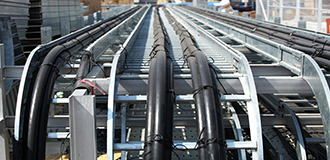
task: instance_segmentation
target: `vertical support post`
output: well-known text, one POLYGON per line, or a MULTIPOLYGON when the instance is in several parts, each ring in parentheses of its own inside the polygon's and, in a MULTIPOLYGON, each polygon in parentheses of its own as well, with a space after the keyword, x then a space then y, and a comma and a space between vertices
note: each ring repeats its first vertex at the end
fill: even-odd
MULTIPOLYGON (((298 22, 298 25, 299 25, 299 21, 300 21, 300 0, 296 0, 296 20, 298 22)), ((298 27, 300 27, 298 26, 298 27)))
POLYGON ((284 21, 283 20, 283 0, 280 0, 280 5, 279 3, 280 7, 279 5, 280 11, 280 15, 277 17, 280 17, 280 22, 284 21))
POLYGON ((44 26, 40 28, 41 32, 41 44, 44 44, 50 42, 52 39, 52 28, 49 26, 44 26))
MULTIPOLYGON (((121 143, 126 143, 126 111, 127 105, 128 104, 124 103, 122 105, 122 111, 121 109, 122 113, 121 118, 122 118, 121 125, 121 143)), ((121 151, 121 160, 126 160, 126 151, 121 151)))
MULTIPOLYGON (((2 64, 3 66, 6 65, 14 65, 14 55, 13 38, 11 28, 11 21, 10 17, 1 17, 0 20, 0 38, 1 40, 4 45, 4 50, 3 54, 1 58, 4 60, 2 64)), ((11 89, 12 80, 4 80, 5 82, 5 92, 9 91, 10 87, 11 89)), ((7 107, 6 105, 5 107, 7 107)))
POLYGON ((260 4, 259 0, 255 0, 256 5, 255 10, 256 8, 256 14, 260 14, 261 13, 260 10, 260 4))
POLYGON ((317 25, 317 31, 321 32, 322 26, 322 0, 318 0, 317 9, 318 14, 317 15, 317 20, 318 24, 317 25))
POLYGON ((110 11, 106 10, 103 12, 103 15, 104 19, 110 18, 108 16, 108 12, 110 11))
POLYGON ((61 36, 64 36, 70 33, 70 26, 69 21, 65 20, 66 21, 61 21, 61 36))
POLYGON ((109 17, 112 17, 114 14, 114 9, 112 8, 110 8, 108 13, 109 17))
POLYGON ((269 13, 270 15, 270 6, 269 8, 270 4, 269 0, 267 0, 267 4, 266 9, 267 7, 267 14, 266 12, 267 16, 267 19, 271 18, 270 17, 269 13))
POLYGON ((262 15, 260 14, 256 14, 256 19, 258 20, 262 20, 262 15))
MULTIPOLYGON (((117 67, 113 67, 112 69, 111 67, 111 73, 110 77, 114 77, 115 78, 110 78, 109 92, 108 97, 108 102, 107 127, 107 160, 114 160, 113 149, 114 142, 113 140, 114 138, 115 120, 116 104, 114 100, 115 100, 115 96, 117 93, 117 91, 119 83, 119 78, 116 77, 116 73, 117 67)), ((115 55, 113 62, 115 62, 115 65, 112 66, 117 66, 117 65, 120 55, 115 55)))
POLYGON ((2 57, 2 58, 6 59, 5 60, 3 64, 4 65, 14 65, 14 54, 13 39, 12 35, 11 26, 10 17, 1 17, 0 20, 0 38, 2 42, 4 45, 4 55, 6 56, 2 57))
POLYGON ((98 11, 97 14, 97 21, 99 21, 103 18, 102 17, 101 11, 98 11))
POLYGON ((326 28, 328 35, 330 32, 330 19, 326 19, 326 28))
POLYGON ((274 23, 281 24, 281 17, 275 17, 274 19, 274 23))
POLYGON ((93 14, 88 14, 88 25, 90 25, 94 23, 94 18, 93 14))
POLYGON ((96 131, 95 108, 95 95, 86 95, 88 90, 84 89, 77 89, 69 98, 69 107, 70 111, 69 112, 70 116, 69 120, 70 124, 70 152, 71 150, 70 159, 73 160, 96 160, 97 156, 96 149, 96 131))
POLYGON ((78 30, 84 27, 85 26, 84 19, 83 17, 77 17, 77 30, 78 30))
MULTIPOLYGON (((263 16, 264 16, 265 21, 268 21, 268 18, 266 14, 264 6, 262 0, 258 0, 260 1, 259 4, 261 8, 263 16)), ((259 14, 259 13, 258 12, 258 14, 259 14)))
POLYGON ((107 13, 107 18, 111 17, 113 12, 112 10, 114 9, 109 9, 107 13))
POLYGON ((298 28, 301 28, 306 29, 306 21, 298 21, 298 28))
POLYGON ((0 44, 0 86, 0 149, 0 159, 5 160, 9 160, 9 156, 8 139, 8 135, 6 129, 5 117, 7 114, 6 107, 6 98, 5 81, 3 75, 3 71, 5 63, 4 54, 5 56, 4 49, 4 45, 2 44, 0 44))
POLYGON ((247 12, 243 12, 243 16, 245 17, 249 17, 249 13, 247 12))

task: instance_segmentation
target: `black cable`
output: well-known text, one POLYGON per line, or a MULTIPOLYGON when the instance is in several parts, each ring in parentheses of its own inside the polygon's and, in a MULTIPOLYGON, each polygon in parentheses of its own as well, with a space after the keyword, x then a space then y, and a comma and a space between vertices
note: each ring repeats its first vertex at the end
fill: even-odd
MULTIPOLYGON (((82 36, 85 32, 92 30, 102 25, 102 23, 96 23, 87 28, 82 29, 75 32, 69 35, 64 39, 59 39, 51 43, 44 45, 41 44, 39 49, 35 53, 32 59, 32 62, 29 68, 27 75, 26 80, 24 85, 23 96, 24 101, 16 102, 21 104, 22 108, 20 112, 21 112, 21 117, 15 117, 20 119, 20 126, 19 130, 20 134, 18 138, 19 141, 15 141, 13 151, 13 159, 18 160, 25 160, 28 151, 27 147, 27 143, 28 125, 30 117, 29 116, 31 108, 31 100, 33 89, 39 69, 37 66, 41 65, 47 53, 55 47, 62 44, 75 39, 82 36)), ((116 17, 110 17, 102 22, 107 23, 107 24, 115 22, 116 17)), ((129 9, 127 13, 122 14, 127 14, 133 11, 141 7, 134 7, 136 8, 129 9)), ((84 49, 84 44, 83 46, 81 42, 85 40, 83 39, 77 40, 79 45, 81 45, 84 49)))
POLYGON ((198 49, 197 45, 192 36, 189 32, 170 15, 168 11, 165 11, 166 16, 169 20, 173 27, 177 35, 179 35, 181 42, 181 47, 186 60, 187 60, 191 70, 194 93, 193 91, 194 97, 196 110, 196 114, 198 126, 198 130, 205 130, 205 134, 201 134, 200 140, 197 142, 204 142, 201 140, 208 140, 204 143, 207 143, 206 147, 198 147, 199 153, 199 159, 225 159, 226 157, 225 146, 220 144, 219 138, 219 131, 219 127, 223 128, 223 126, 218 126, 219 122, 218 121, 220 115, 216 110, 216 102, 219 107, 221 102, 215 100, 220 94, 215 95, 214 93, 219 93, 218 89, 213 86, 211 72, 206 58, 203 52, 198 49), (219 142, 219 143, 214 143, 212 142, 219 142))
MULTIPOLYGON (((85 33, 75 38, 80 40, 71 40, 63 44, 57 46, 52 49, 47 55, 44 59, 42 64, 35 79, 35 82, 31 96, 30 109, 28 115, 24 115, 29 119, 27 123, 23 125, 27 125, 26 130, 22 133, 27 134, 23 136, 22 143, 26 143, 26 147, 23 148, 24 151, 20 151, 23 153, 22 158, 29 160, 41 159, 39 160, 45 159, 45 143, 47 135, 47 123, 48 119, 49 105, 51 101, 52 91, 54 84, 58 74, 58 70, 69 56, 78 51, 83 47, 79 43, 85 44, 90 43, 94 37, 98 37, 101 35, 100 28, 96 27, 87 33, 85 33), (93 34, 93 37, 90 37, 89 34, 93 34)), ((124 13, 126 17, 135 12, 138 8, 133 9, 128 12, 124 13)), ((111 21, 106 23, 113 23, 111 21)))
MULTIPOLYGON (((315 36, 311 35, 301 32, 292 31, 287 29, 280 28, 276 26, 270 26, 267 24, 262 24, 258 22, 247 20, 243 18, 234 18, 224 15, 219 15, 212 12, 206 11, 188 6, 183 6, 186 8, 195 12, 202 14, 219 21, 230 24, 238 28, 245 30, 250 31, 255 34, 263 36, 273 40, 276 39, 275 42, 289 46, 294 49, 296 49, 311 55, 315 60, 315 57, 326 58, 324 59, 330 60, 330 41, 322 37, 315 36)), ((325 63, 318 63, 320 66, 328 69, 329 65, 325 63)))
POLYGON ((210 69, 213 69, 211 70, 215 73, 212 73, 217 77, 215 78, 218 82, 218 83, 221 87, 225 93, 226 94, 228 94, 227 90, 225 88, 221 82, 219 77, 218 76, 216 71, 214 67, 210 64, 209 65, 210 69))
POLYGON ((144 155, 144 159, 148 160, 151 159, 158 160, 167 159, 171 160, 173 149, 172 145, 173 115, 173 108, 174 100, 175 96, 173 96, 174 91, 173 78, 173 68, 172 59, 168 51, 169 43, 167 39, 168 38, 162 22, 159 16, 158 6, 154 11, 154 20, 153 24, 154 28, 154 41, 153 48, 149 55, 151 57, 147 63, 151 62, 150 63, 149 71, 148 88, 148 102, 145 140, 144 155), (149 138, 154 136, 156 134, 159 140, 155 140, 155 138, 149 138), (163 136, 167 136, 167 140, 164 140, 163 136))

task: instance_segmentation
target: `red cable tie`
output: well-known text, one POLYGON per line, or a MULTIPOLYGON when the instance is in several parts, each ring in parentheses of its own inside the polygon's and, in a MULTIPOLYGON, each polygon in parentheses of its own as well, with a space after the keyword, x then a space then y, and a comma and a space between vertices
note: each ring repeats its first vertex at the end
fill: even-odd
POLYGON ((99 88, 94 84, 91 82, 83 80, 81 80, 81 81, 78 85, 82 84, 80 83, 85 83, 92 87, 91 95, 92 94, 93 96, 93 87, 94 87, 98 90, 104 95, 106 94, 99 88))

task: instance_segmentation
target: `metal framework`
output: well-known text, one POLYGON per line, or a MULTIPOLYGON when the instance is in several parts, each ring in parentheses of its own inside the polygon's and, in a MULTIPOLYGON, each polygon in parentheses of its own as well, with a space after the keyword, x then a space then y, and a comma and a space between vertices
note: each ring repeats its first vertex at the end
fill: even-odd
POLYGON ((280 18, 280 23, 286 25, 295 27, 299 27, 299 21, 303 21, 307 22, 307 29, 319 32, 326 33, 326 25, 325 19, 329 18, 329 2, 322 0, 312 1, 290 0, 287 1, 283 0, 256 0, 256 13, 262 15, 264 21, 269 21, 267 20, 273 21, 276 17, 280 18))
MULTIPOLYGON (((267 57, 273 60, 278 65, 288 69, 294 74, 299 77, 307 81, 315 96, 322 116, 322 120, 325 132, 325 137, 329 136, 326 132, 328 125, 328 121, 326 117, 329 117, 329 93, 329 87, 323 73, 322 72, 314 60, 309 56, 303 53, 284 46, 281 44, 275 43, 266 39, 261 38, 252 34, 226 24, 221 23, 204 16, 196 14, 193 12, 186 10, 181 14, 186 13, 187 16, 192 16, 197 19, 204 24, 208 24, 212 26, 212 30, 215 30, 227 36, 231 39, 241 43, 247 48, 248 48, 262 54, 267 57), (316 84, 315 81, 319 81, 316 84)), ((298 155, 301 155, 306 158, 304 149, 298 147, 296 151, 298 155)), ((296 137, 301 137, 302 137, 299 127, 295 125, 291 127, 294 128, 298 127, 296 132, 296 137)), ((298 142, 300 146, 304 147, 303 142, 298 142)), ((291 123, 297 123, 294 118, 291 123)), ((263 67, 263 64, 259 64, 258 63, 259 67, 263 67)), ((289 108, 287 112, 292 113, 289 108)), ((296 141, 303 140, 300 138, 296 141)), ((326 141, 328 146, 330 143, 326 141)), ((327 151, 327 152, 329 156, 329 151, 327 151)))

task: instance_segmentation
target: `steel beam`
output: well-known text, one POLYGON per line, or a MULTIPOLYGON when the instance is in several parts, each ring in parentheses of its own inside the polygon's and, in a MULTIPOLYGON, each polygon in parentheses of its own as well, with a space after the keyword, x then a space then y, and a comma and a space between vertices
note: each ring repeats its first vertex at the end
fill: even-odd
MULTIPOLYGON (((266 77, 253 77, 256 84, 256 88, 258 93, 312 93, 310 87, 307 82, 300 77, 280 76, 270 76, 266 77)), ((124 79, 120 80, 118 88, 118 94, 145 94, 147 91, 146 87, 147 87, 148 79, 124 79)), ((189 94, 193 92, 191 79, 174 79, 174 87, 177 94, 189 94)), ((228 93, 244 93, 241 85, 239 79, 220 79, 226 89, 228 93)))
MULTIPOLYGON (((287 121, 282 117, 278 115, 272 114, 261 114, 260 116, 263 123, 263 127, 268 126, 274 127, 279 126, 283 126, 288 125, 287 121)), ((52 129, 61 128, 65 128, 69 127, 69 115, 58 115, 54 116, 50 116, 48 119, 48 128, 54 128, 52 129)), ((323 126, 321 116, 316 116, 312 117, 307 115, 298 115, 298 117, 302 126, 323 126)), ((145 127, 145 117, 140 118, 127 118, 126 127, 145 127)), ((195 120, 193 116, 189 118, 174 118, 174 126, 195 126, 195 123, 190 122, 195 120)), ((106 127, 107 115, 96 115, 96 128, 102 128, 106 127)), ((238 114, 238 117, 241 124, 242 128, 248 128, 248 120, 246 114, 238 114)), ((7 129, 12 129, 14 126, 14 122, 15 116, 7 116, 6 119, 5 125, 7 129)), ((121 127, 121 117, 115 117, 115 127, 121 127)), ((231 128, 230 122, 225 121, 225 127, 231 128)), ((229 119, 225 117, 224 120, 229 119)), ((291 116, 289 115, 282 115, 285 116, 291 116)))
MULTIPOLYGON (((255 149, 257 148, 257 144, 254 142, 248 141, 240 142, 232 140, 228 140, 226 141, 227 145, 227 149, 255 149)), ((115 143, 114 146, 114 150, 142 150, 144 145, 144 142, 142 141, 132 141, 134 142, 124 143, 115 143)), ((173 145, 177 147, 177 149, 183 149, 194 150, 196 145, 196 142, 188 141, 175 141, 174 140, 173 145)))
MULTIPOLYGON (((301 77, 283 76, 259 76, 254 78, 256 88, 258 93, 264 94, 271 93, 312 93, 311 89, 307 82, 301 77)), ((147 75, 135 75, 128 79, 129 76, 124 76, 127 78, 120 78, 118 89, 118 94, 146 94, 147 90, 146 88, 148 84, 147 75)), ((193 92, 190 76, 182 75, 176 75, 174 81, 174 87, 176 91, 176 94, 189 94, 193 92)), ((233 78, 228 79, 228 77, 219 77, 219 80, 222 82, 228 93, 232 93, 235 94, 239 93, 243 93, 242 85, 240 83, 238 78, 241 76, 231 77, 233 78)), ((109 79, 102 79, 98 78, 94 79, 90 79, 86 79, 91 82, 97 86, 103 91, 107 93, 109 84, 109 79)), ((63 84, 58 84, 57 87, 59 89, 71 89, 67 87, 70 84, 65 83, 63 84)), ((95 89, 94 92, 96 94, 100 94, 100 92, 95 89)), ((260 72, 265 72, 264 70, 260 72)))
POLYGON ((9 151, 8 140, 8 136, 6 128, 6 125, 4 125, 6 122, 5 116, 7 115, 6 102, 6 92, 4 75, 3 70, 5 63, 5 56, 4 45, 2 44, 0 44, 0 148, 3 148, 1 149, 0 150, 0 159, 7 160, 9 160, 9 151))

